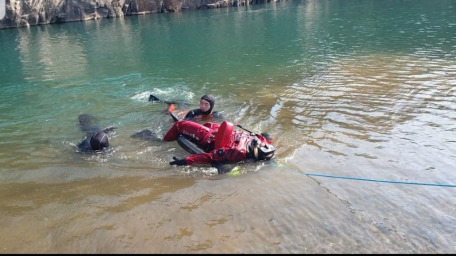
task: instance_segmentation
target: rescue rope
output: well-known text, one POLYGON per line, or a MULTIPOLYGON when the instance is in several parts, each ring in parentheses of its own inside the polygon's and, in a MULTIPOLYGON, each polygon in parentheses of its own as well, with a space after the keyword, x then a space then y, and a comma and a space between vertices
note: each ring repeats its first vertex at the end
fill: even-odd
POLYGON ((306 173, 301 173, 310 176, 316 176, 321 177, 336 178, 345 179, 358 180, 375 182, 392 183, 402 184, 413 185, 419 185, 432 186, 451 187, 456 187, 456 185, 452 184, 444 184, 432 183, 412 182, 401 181, 381 180, 374 179, 360 178, 348 177, 344 176, 326 175, 322 174, 306 173))

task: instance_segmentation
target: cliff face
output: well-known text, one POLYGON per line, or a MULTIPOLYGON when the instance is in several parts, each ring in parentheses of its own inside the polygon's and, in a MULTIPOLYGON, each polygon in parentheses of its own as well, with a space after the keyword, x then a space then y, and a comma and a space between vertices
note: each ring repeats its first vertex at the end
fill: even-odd
POLYGON ((142 14, 162 12, 178 12, 186 10, 191 10, 237 6, 274 2, 282 0, 6 0, 6 14, 4 19, 0 21, 0 29, 44 24, 59 23, 86 20, 117 17, 142 14))

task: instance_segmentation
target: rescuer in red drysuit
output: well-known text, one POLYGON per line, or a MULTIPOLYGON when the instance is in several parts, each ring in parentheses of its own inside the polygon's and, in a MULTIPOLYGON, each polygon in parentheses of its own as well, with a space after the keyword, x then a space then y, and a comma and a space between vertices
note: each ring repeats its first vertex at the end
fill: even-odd
POLYGON ((189 121, 183 120, 178 120, 168 131, 163 138, 164 141, 173 141, 177 139, 179 135, 182 135, 190 141, 196 144, 206 152, 204 153, 194 154, 185 158, 181 159, 174 157, 170 164, 180 166, 186 165, 201 164, 219 163, 236 162, 248 159, 261 160, 269 160, 274 156, 275 148, 272 144, 268 134, 264 133, 260 135, 247 132, 234 130, 232 123, 225 121, 220 124, 207 122, 203 125, 189 121))

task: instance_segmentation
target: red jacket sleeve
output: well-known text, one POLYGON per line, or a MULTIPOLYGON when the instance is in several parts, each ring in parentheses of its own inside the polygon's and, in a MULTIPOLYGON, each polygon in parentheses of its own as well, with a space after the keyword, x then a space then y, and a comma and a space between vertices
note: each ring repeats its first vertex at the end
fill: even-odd
POLYGON ((209 153, 204 153, 196 154, 186 157, 187 165, 198 164, 208 164, 212 162, 212 154, 211 152, 209 153))
POLYGON ((236 161, 241 161, 247 159, 247 154, 245 148, 244 150, 245 145, 243 143, 240 150, 238 147, 224 147, 216 149, 207 153, 194 154, 186 158, 187 165, 198 164, 208 164, 214 162, 236 161))
POLYGON ((195 154, 190 156, 186 157, 187 165, 198 164, 209 164, 215 161, 216 162, 223 161, 227 160, 224 155, 220 156, 218 156, 217 151, 218 153, 221 149, 223 153, 224 152, 232 151, 236 151, 236 149, 230 149, 229 147, 225 147, 223 148, 219 148, 206 153, 195 154))

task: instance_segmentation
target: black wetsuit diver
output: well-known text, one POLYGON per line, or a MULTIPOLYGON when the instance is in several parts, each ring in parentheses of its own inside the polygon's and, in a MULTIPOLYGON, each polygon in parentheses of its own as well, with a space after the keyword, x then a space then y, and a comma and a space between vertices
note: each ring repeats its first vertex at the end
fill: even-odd
POLYGON ((109 127, 103 130, 99 130, 98 126, 93 124, 93 116, 86 114, 82 114, 78 116, 80 126, 82 131, 86 132, 86 136, 84 138, 77 146, 78 150, 82 152, 88 153, 92 153, 95 151, 100 151, 104 149, 109 147, 109 138, 108 134, 114 131, 117 127, 109 127))
MULTIPOLYGON (((221 113, 217 111, 212 111, 214 107, 215 103, 215 99, 213 95, 206 94, 201 97, 200 102, 200 108, 188 111, 183 119, 186 120, 196 121, 199 120, 206 120, 214 118, 223 119, 223 117, 221 113)), ((135 138, 153 141, 162 141, 156 137, 158 136, 148 129, 144 129, 130 136, 133 138, 135 138)), ((168 108, 165 112, 174 113, 175 107, 175 102, 171 102, 161 101, 168 104, 168 108)), ((152 95, 149 97, 149 101, 153 100, 160 101, 159 99, 152 95)))
MULTIPOLYGON (((199 108, 191 110, 176 110, 175 108, 176 102, 171 102, 163 101, 161 102, 169 104, 164 113, 173 113, 177 116, 186 120, 207 120, 212 118, 223 119, 223 115, 219 112, 213 110, 215 103, 215 99, 213 95, 206 94, 201 97, 199 103, 199 108)), ((148 101, 153 100, 160 101, 155 96, 151 95, 148 101)))
POLYGON ((222 113, 220 113, 216 111, 212 112, 213 109, 215 104, 215 100, 214 96, 210 95, 206 94, 208 95, 203 95, 200 100, 200 108, 192 110, 191 110, 185 115, 184 120, 197 119, 206 119, 214 117, 215 118, 223 118, 221 114, 222 113))

